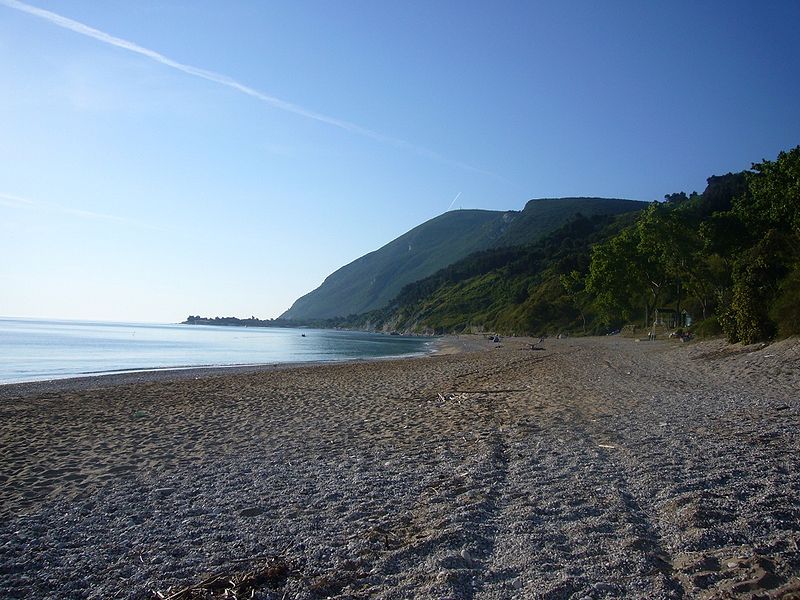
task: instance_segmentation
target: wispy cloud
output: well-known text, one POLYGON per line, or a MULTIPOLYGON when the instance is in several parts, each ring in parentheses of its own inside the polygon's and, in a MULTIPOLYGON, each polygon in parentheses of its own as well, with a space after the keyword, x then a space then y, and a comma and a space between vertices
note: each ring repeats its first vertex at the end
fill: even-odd
POLYGON ((487 176, 509 183, 504 177, 483 169, 455 160, 450 159, 432 150, 395 137, 389 136, 351 122, 323 114, 259 91, 223 74, 181 63, 153 50, 141 46, 135 43, 112 35, 56 13, 15 0, 0 0, 0 4, 47 21, 57 26, 148 58, 156 62, 189 75, 207 80, 230 88, 261 101, 274 108, 325 124, 390 145, 408 150, 427 158, 464 170, 487 176))
POLYGON ((161 230, 162 228, 151 225, 147 223, 124 217, 92 211, 72 208, 57 203, 31 199, 2 192, 0 192, 0 206, 14 209, 33 210, 37 210, 60 213, 83 219, 91 220, 112 222, 125 225, 129 225, 149 229, 161 230))
POLYGON ((29 199, 0 192, 0 206, 4 206, 14 208, 36 208, 37 204, 36 202, 29 199))

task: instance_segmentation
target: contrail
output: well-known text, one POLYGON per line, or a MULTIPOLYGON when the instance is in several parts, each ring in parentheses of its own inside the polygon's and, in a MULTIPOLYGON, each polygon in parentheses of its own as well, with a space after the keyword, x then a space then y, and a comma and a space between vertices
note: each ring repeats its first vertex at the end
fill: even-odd
POLYGON ((31 199, 0 192, 0 206, 17 209, 53 211, 85 219, 115 222, 120 224, 131 225, 159 231, 165 231, 165 229, 132 219, 104 213, 71 208, 57 203, 31 199))
POLYGON ((461 195, 462 192, 458 192, 458 193, 451 202, 449 206, 448 207, 446 212, 449 211, 461 195))
POLYGON ((153 50, 141 46, 133 42, 117 37, 56 13, 35 7, 18 0, 0 0, 0 4, 44 20, 54 25, 140 55, 156 62, 192 76, 200 78, 222 85, 259 100, 277 109, 348 131, 383 143, 410 150, 422 156, 465 170, 484 175, 509 183, 507 179, 494 173, 457 161, 449 159, 436 152, 401 139, 388 136, 351 122, 316 112, 259 91, 222 74, 178 62, 153 50))

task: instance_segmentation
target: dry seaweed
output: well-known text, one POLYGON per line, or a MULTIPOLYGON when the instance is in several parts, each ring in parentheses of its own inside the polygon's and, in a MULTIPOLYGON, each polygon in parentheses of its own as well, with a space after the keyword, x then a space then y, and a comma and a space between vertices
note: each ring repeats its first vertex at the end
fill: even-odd
POLYGON ((233 569, 217 572, 194 584, 178 589, 169 588, 165 592, 155 591, 155 597, 161 600, 215 600, 219 599, 238 600, 255 597, 255 592, 262 588, 279 588, 283 586, 291 575, 297 573, 287 560, 281 557, 268 557, 265 561, 263 557, 249 559, 242 559, 234 562, 252 562, 258 560, 264 561, 258 567, 244 571, 237 571, 233 569))

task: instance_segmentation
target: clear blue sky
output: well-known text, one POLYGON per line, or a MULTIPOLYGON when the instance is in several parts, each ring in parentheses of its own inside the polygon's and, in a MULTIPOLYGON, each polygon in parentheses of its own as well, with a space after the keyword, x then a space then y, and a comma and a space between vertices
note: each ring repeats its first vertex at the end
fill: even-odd
POLYGON ((657 2, 259 2, 110 0, 0 2, 0 315, 175 322, 190 314, 274 317, 340 267, 444 211, 460 192, 454 208, 521 209, 529 198, 586 195, 654 200, 674 191, 703 191, 706 176, 740 170, 800 143, 800 1, 657 2))

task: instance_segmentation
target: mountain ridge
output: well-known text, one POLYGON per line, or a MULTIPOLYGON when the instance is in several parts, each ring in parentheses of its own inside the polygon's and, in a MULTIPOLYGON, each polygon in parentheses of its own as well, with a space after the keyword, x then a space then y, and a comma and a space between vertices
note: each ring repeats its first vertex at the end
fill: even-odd
POLYGON ((497 211, 474 209, 448 211, 417 226, 378 249, 366 254, 331 273, 318 288, 297 299, 279 318, 293 320, 336 318, 365 313, 388 305, 407 284, 420 280, 473 253, 492 248, 529 244, 561 226, 577 213, 589 216, 596 214, 616 214, 641 210, 647 203, 633 200, 586 197, 546 198, 529 200, 521 211, 497 211))

